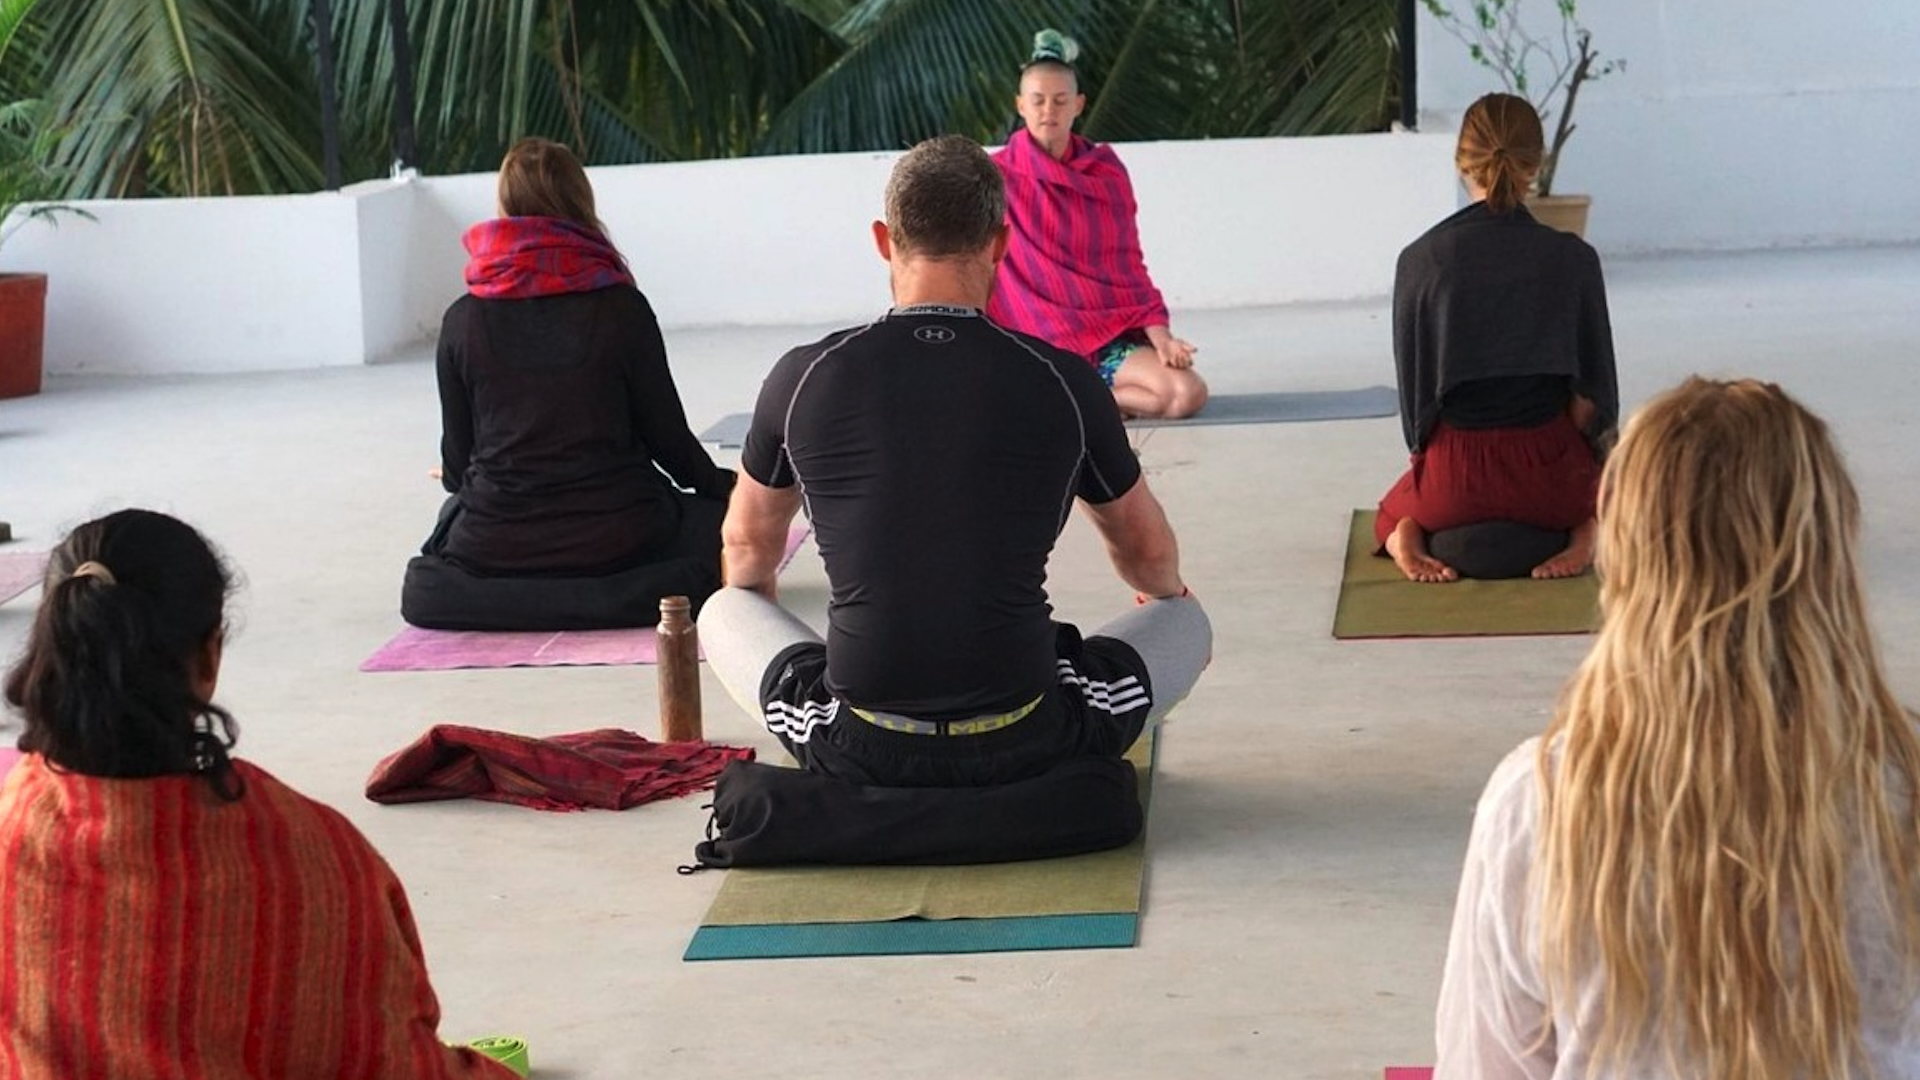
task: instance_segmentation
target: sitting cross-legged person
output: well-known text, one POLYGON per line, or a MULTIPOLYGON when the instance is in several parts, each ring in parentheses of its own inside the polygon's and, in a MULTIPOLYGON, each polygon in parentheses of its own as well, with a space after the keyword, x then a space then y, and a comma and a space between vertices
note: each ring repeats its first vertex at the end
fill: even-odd
POLYGON ((1130 448, 1113 400, 1083 358, 994 324, 982 311, 1007 242, 1002 177, 981 147, 961 136, 922 142, 898 160, 886 189, 886 221, 872 224, 877 248, 889 264, 894 306, 884 317, 788 352, 765 380, 746 439, 739 478, 723 530, 728 585, 710 598, 699 622, 706 655, 721 681, 809 770, 863 786, 964 789, 1020 783, 1079 758, 1118 759, 1149 724, 1187 695, 1211 655, 1210 621, 1181 578, 1175 537, 1130 448), (1049 555, 1077 500, 1103 537, 1117 573, 1140 596, 1136 608, 1088 635, 1051 618, 1045 585, 1049 555), (815 530, 831 589, 826 639, 776 603, 775 576, 789 524, 803 504, 815 530))
POLYGON ((24 718, 20 759, 0 783, 0 1077, 195 1077, 210 1080, 376 1080, 511 1080, 516 1073, 470 1049, 448 1047, 436 1034, 440 1013, 404 888, 386 862, 347 818, 233 756, 234 721, 213 699, 222 662, 229 574, 198 531, 162 513, 124 510, 77 527, 52 553, 42 601, 20 659, 5 681, 5 700, 24 718))
POLYGON ((468 292, 447 310, 438 347, 437 369, 443 428, 441 479, 450 495, 421 554, 408 565, 401 612, 409 623, 437 629, 560 630, 653 625, 662 595, 687 594, 697 606, 719 583, 719 529, 733 474, 715 466, 688 427, 654 313, 597 217, 587 173, 565 146, 531 137, 511 147, 499 172, 499 218, 480 223, 466 233, 468 292))
POLYGON ((1095 367, 1124 414, 1179 419, 1200 413, 1208 399, 1208 385, 1195 369, 1196 346, 1172 334, 1168 309, 1146 266, 1138 233, 1136 200, 1129 173, 1111 146, 1074 134, 1072 127, 1087 105, 1074 67, 1079 45, 1053 29, 1036 33, 1032 55, 1022 70, 1015 104, 1023 125, 993 157, 1006 181, 1010 237, 986 311, 997 322, 1079 354, 1095 367))
POLYGON ((1403 429, 1412 457, 1409 469, 1379 503, 1375 540, 1411 581, 1446 582, 1461 576, 1558 578, 1583 574, 1592 560, 1599 452, 1618 416, 1618 390, 1604 282, 1598 257, 1585 241, 1536 222, 1521 202, 1543 159, 1543 137, 1537 111, 1520 97, 1491 93, 1472 104, 1463 121, 1455 158, 1473 203, 1431 229, 1400 254, 1392 316, 1403 429))

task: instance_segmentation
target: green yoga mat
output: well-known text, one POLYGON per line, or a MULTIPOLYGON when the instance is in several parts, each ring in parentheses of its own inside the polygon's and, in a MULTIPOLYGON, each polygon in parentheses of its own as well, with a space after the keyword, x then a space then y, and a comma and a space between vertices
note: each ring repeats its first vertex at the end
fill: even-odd
POLYGON ((1443 584, 1425 584, 1408 581, 1389 558, 1374 556, 1374 510, 1353 511, 1343 577, 1332 633, 1337 639, 1590 633, 1598 627, 1598 582, 1592 572, 1574 578, 1545 581, 1522 579, 1499 581, 1464 580, 1443 584))
MULTIPOLYGON (((911 867, 904 866, 747 868, 729 870, 719 892, 684 954, 686 960, 1011 951, 1132 946, 1136 941, 1144 875, 1145 834, 1124 848, 1067 858, 969 866, 911 867)), ((1154 738, 1149 733, 1128 754, 1140 770, 1142 804, 1148 799, 1154 738)))

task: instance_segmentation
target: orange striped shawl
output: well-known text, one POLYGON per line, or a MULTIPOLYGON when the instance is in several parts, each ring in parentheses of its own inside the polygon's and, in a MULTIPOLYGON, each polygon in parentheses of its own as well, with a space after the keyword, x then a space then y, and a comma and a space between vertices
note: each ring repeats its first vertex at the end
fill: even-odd
POLYGON ((29 755, 0 784, 0 1080, 22 1077, 101 1078, 478 1078, 511 1080, 505 1068, 469 1050, 447 1048, 436 1035, 439 1011, 404 890, 386 862, 345 818, 243 761, 234 765, 247 790, 240 802, 223 803, 197 778, 101 779, 54 771, 40 755, 29 755))

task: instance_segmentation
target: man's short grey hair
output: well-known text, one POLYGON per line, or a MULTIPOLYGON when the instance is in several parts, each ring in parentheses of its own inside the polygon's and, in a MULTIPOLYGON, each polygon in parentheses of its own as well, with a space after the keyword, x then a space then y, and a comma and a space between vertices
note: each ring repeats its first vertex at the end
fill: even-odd
POLYGON ((907 253, 922 257, 941 257, 976 253, 990 244, 1006 219, 1006 196, 1002 174, 979 143, 963 135, 942 135, 919 143, 896 162, 887 185, 885 199, 886 223, 893 243, 907 253))

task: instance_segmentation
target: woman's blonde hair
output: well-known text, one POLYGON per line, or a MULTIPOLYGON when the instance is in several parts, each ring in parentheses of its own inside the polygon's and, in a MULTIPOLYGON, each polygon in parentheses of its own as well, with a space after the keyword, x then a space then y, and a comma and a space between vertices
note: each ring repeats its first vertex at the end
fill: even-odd
POLYGON ((1822 1080, 1860 1075, 1861 1004, 1848 947, 1848 874, 1855 866, 1877 866, 1909 972, 1920 944, 1920 819, 1913 796, 1920 773, 1916 719, 1889 691, 1869 626, 1856 560, 1859 500, 1825 424, 1771 383, 1693 379, 1649 403, 1633 418, 1605 470, 1599 511, 1602 627, 1543 741, 1540 768, 1544 814, 1539 856, 1543 956, 1554 1000, 1573 1000, 1576 972, 1596 967, 1605 986, 1594 1068, 1648 1046, 1662 1047, 1678 1074, 1729 1080, 1822 1080))
POLYGON ((1456 149, 1456 166, 1463 175, 1487 191, 1486 201, 1488 208, 1501 214, 1512 210, 1524 199, 1544 160, 1544 135, 1538 112, 1524 97, 1492 92, 1475 101, 1464 115, 1456 149))
POLYGON ((506 153, 498 175, 498 202, 502 215, 510 217, 538 216, 567 220, 605 236, 606 230, 597 216, 593 188, 580 162, 566 146, 543 138, 527 137, 516 142, 506 153))

